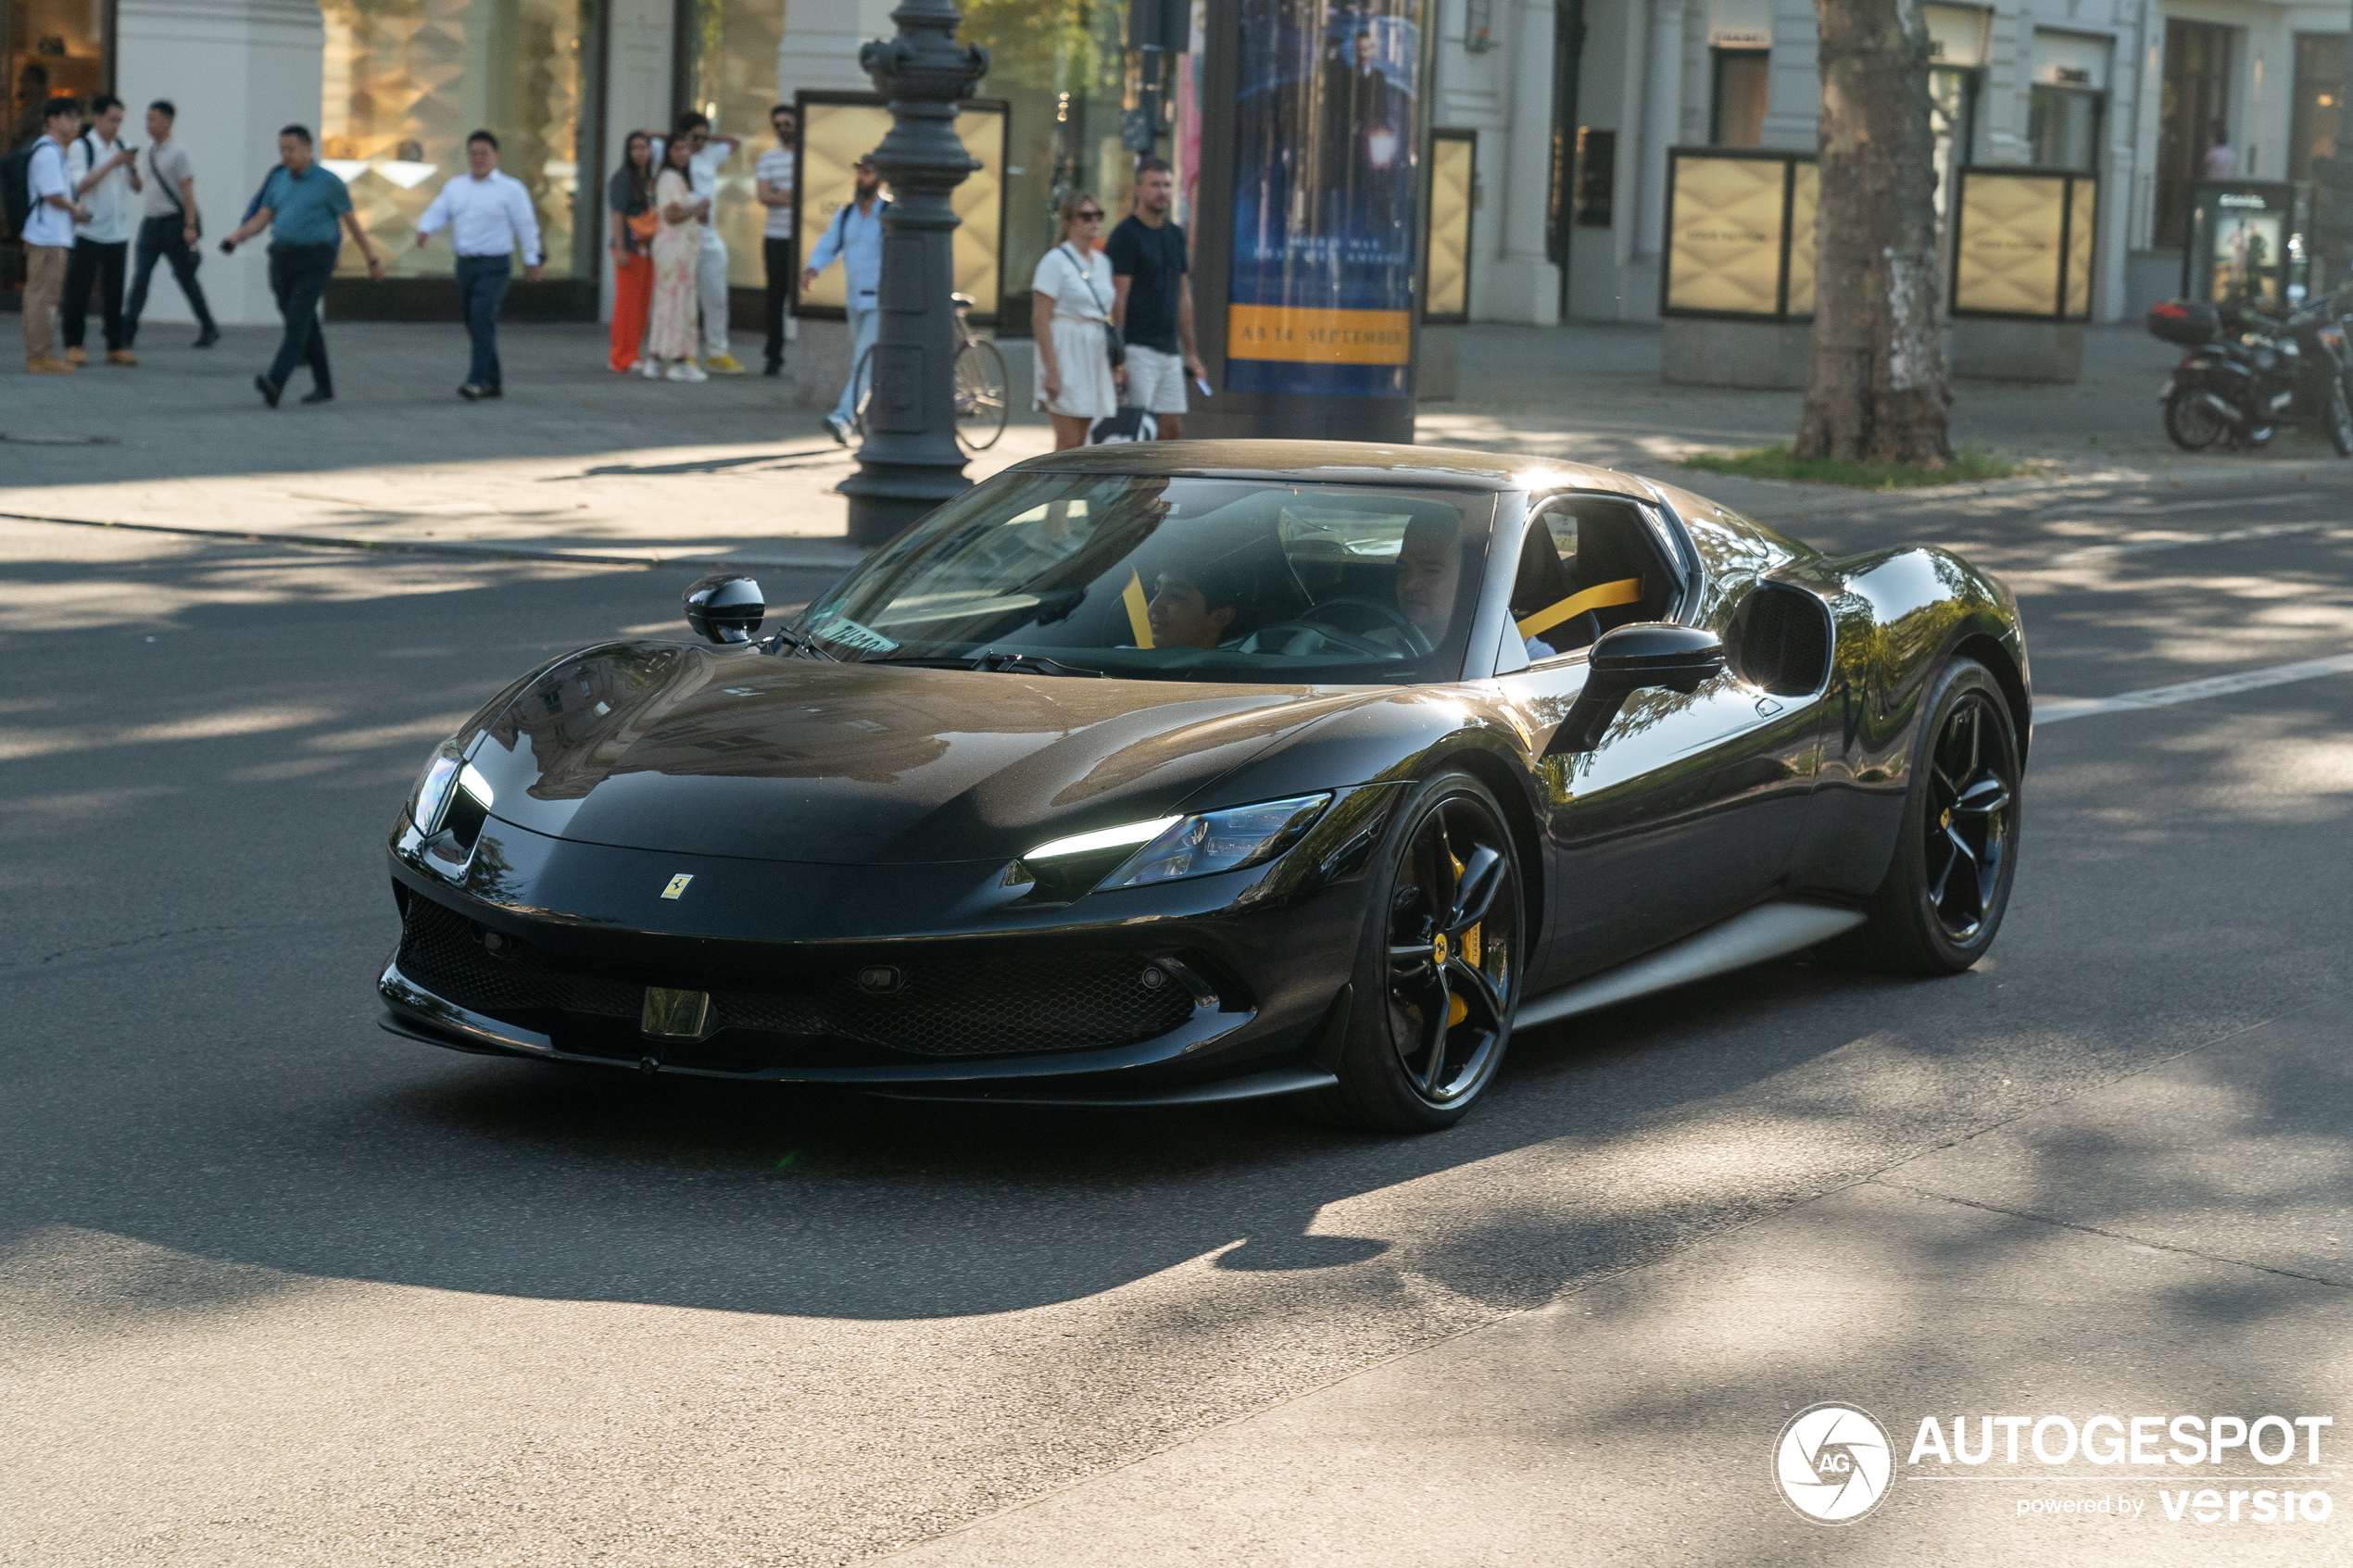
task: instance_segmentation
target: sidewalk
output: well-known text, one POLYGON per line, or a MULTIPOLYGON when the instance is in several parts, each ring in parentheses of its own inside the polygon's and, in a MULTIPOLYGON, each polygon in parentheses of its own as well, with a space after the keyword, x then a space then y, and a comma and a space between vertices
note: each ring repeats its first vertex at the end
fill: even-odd
MULTIPOLYGON (((268 411, 249 383, 274 346, 274 332, 232 328, 217 349, 192 351, 178 326, 151 327, 137 369, 92 368, 70 379, 21 383, 0 426, 0 512, 27 517, 448 549, 840 569, 860 558, 844 538, 846 505, 834 487, 856 467, 811 412, 791 408, 794 382, 753 377, 683 385, 610 374, 600 328, 512 324, 500 332, 510 393, 500 403, 467 406, 453 395, 465 361, 462 332, 440 324, 331 323, 338 400, 320 408, 296 404, 308 379, 297 373, 286 406, 268 411)), ((1422 408, 1421 442, 1537 453, 1676 479, 1765 521, 1790 523, 1892 505, 1888 496, 1680 472, 1675 460, 1694 449, 1736 449, 1787 439, 1797 424, 1801 395, 1664 386, 1658 380, 1659 335, 1655 328, 1593 326, 1554 330, 1489 326, 1463 330, 1461 383, 1477 395, 1422 408)), ((2133 328, 2093 331, 2084 382, 2073 387, 1957 383, 1954 439, 2053 465, 2044 475, 1959 493, 2035 491, 2087 480, 2208 477, 2336 461, 2318 437, 2286 432, 2266 459, 2186 458, 2165 445, 2153 395, 2172 352, 2133 328)), ((1025 411, 969 471, 976 480, 1051 446, 1043 418, 1025 411)))

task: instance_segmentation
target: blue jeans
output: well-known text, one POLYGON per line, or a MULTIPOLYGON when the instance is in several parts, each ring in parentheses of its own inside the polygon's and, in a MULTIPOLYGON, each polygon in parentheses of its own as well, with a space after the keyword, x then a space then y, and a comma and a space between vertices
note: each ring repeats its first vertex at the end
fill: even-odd
POLYGON ((851 374, 831 416, 847 424, 856 417, 857 370, 860 362, 874 346, 879 331, 879 308, 847 307, 846 315, 851 332, 851 374))
POLYGON ((272 383, 283 389, 298 363, 308 363, 319 391, 332 394, 333 388, 322 329, 318 318, 319 303, 336 259, 337 244, 272 245, 269 248, 271 287, 285 324, 282 345, 268 374, 272 383))
POLYGON ((470 336, 472 351, 468 383, 490 390, 503 385, 496 339, 497 319, 511 278, 511 257, 461 255, 457 257, 455 273, 461 310, 470 336))

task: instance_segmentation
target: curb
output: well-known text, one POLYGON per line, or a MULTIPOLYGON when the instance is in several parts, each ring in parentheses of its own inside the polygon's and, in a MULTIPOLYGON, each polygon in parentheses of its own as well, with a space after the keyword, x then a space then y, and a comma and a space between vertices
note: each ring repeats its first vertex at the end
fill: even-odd
POLYGON ((424 542, 293 533, 267 533, 189 525, 170 525, 0 511, 0 520, 257 543, 284 544, 368 552, 445 555, 478 559, 546 561, 637 568, 743 568, 845 571, 862 562, 868 552, 843 542, 812 540, 806 546, 757 555, 728 555, 590 552, 535 546, 527 543, 424 542))

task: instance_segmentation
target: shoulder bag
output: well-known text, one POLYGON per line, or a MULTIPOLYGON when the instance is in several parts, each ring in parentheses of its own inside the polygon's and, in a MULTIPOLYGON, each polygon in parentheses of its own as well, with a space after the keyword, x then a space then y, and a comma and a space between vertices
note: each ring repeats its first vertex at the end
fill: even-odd
POLYGON ((1076 248, 1066 242, 1061 248, 1066 252, 1103 318, 1101 323, 1105 333, 1107 357, 1112 369, 1115 370, 1124 367, 1125 361, 1124 339, 1119 328, 1109 320, 1110 306, 1103 302, 1092 281, 1091 267, 1081 267, 1078 262, 1076 248))

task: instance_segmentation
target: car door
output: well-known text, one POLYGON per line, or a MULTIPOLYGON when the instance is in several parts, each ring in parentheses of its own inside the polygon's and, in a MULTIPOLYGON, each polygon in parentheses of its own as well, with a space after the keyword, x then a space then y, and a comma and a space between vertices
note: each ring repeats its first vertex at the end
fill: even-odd
MULTIPOLYGON (((1818 696, 1768 693, 1749 678, 1728 637, 1728 669, 1688 694, 1657 687, 1633 692, 1592 750, 1542 756, 1536 768, 1545 821, 1551 938, 1531 976, 1531 990, 1559 984, 1634 958, 1765 900, 1784 876, 1818 768, 1818 696)), ((1697 558, 1680 549, 1673 519, 1642 502, 1571 495, 1537 498, 1530 506, 1513 595, 1514 630, 1506 633, 1497 679, 1542 746, 1584 686, 1591 639, 1617 623, 1677 618, 1707 603, 1725 622, 1718 634, 1742 633, 1742 594, 1699 593, 1697 558), (1563 636, 1538 602, 1565 586, 1568 602, 1632 581, 1635 587, 1563 636), (1534 626, 1532 640, 1513 634, 1534 626)))

